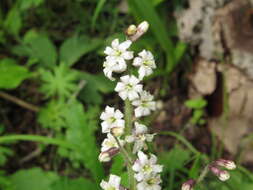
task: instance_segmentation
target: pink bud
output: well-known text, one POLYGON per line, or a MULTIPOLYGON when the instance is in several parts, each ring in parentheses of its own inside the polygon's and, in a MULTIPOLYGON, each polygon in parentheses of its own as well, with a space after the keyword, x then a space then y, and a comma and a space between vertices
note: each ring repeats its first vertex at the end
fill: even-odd
POLYGON ((192 179, 189 180, 182 184, 181 190, 193 190, 194 184, 195 186, 196 181, 192 179))
POLYGON ((218 177, 221 181, 225 181, 229 179, 230 178, 230 174, 228 172, 224 170, 220 170, 220 169, 212 165, 210 165, 209 168, 212 173, 218 177))
POLYGON ((220 159, 214 162, 214 164, 218 166, 225 167, 227 169, 232 170, 236 168, 236 164, 232 161, 230 160, 220 159))
POLYGON ((102 162, 109 162, 113 156, 114 156, 119 152, 119 148, 114 147, 112 148, 111 148, 108 150, 100 153, 99 157, 99 161, 102 162))

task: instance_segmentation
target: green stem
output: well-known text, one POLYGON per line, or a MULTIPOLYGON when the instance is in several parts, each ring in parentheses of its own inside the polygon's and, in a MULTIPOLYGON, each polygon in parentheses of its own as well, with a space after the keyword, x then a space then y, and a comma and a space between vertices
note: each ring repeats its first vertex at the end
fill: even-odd
MULTIPOLYGON (((126 136, 131 135, 132 131, 132 126, 133 126, 132 122, 133 112, 133 108, 130 101, 127 98, 125 101, 125 126, 126 136)), ((134 171, 132 170, 132 166, 131 164, 127 164, 128 176, 129 182, 129 186, 130 190, 136 190, 136 181, 134 177, 134 171)), ((128 154, 131 158, 133 157, 132 152, 131 145, 129 144, 126 145, 126 150, 128 154)))
POLYGON ((47 144, 57 145, 63 147, 73 149, 77 149, 74 146, 61 140, 56 139, 48 137, 33 135, 7 135, 5 136, 1 136, 0 139, 0 144, 3 143, 9 143, 13 141, 33 141, 42 143, 47 144))
POLYGON ((198 184, 202 181, 204 180, 204 179, 207 175, 209 171, 209 165, 207 165, 202 172, 196 181, 197 185, 198 184))

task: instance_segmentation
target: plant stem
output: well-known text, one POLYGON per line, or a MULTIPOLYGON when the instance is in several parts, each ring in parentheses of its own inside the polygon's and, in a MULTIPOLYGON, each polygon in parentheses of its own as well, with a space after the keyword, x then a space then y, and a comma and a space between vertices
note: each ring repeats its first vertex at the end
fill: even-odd
POLYGON ((134 163, 133 162, 131 158, 128 154, 128 152, 124 149, 126 148, 122 147, 117 137, 113 135, 114 138, 116 142, 119 147, 120 150, 125 157, 126 162, 130 165, 134 163))
POLYGON ((34 111, 32 112, 37 112, 39 111, 39 107, 36 106, 26 102, 25 101, 13 96, 2 91, 0 91, 0 97, 1 97, 12 102, 13 102, 18 105, 29 110, 34 111))
POLYGON ((209 171, 209 165, 207 165, 202 172, 196 181, 197 185, 198 184, 202 181, 203 181, 203 180, 207 175, 209 171))
POLYGON ((56 145, 61 146, 66 148, 75 149, 77 149, 74 146, 61 140, 56 139, 48 137, 33 135, 5 135, 0 137, 0 144, 3 143, 9 143, 13 141, 33 141, 48 144, 56 145))
MULTIPOLYGON (((126 136, 131 135, 132 131, 132 126, 133 108, 129 99, 126 99, 125 102, 125 126, 126 136)), ((134 177, 134 171, 132 170, 132 166, 131 164, 127 164, 128 176, 129 182, 129 186, 130 190, 136 190, 136 181, 134 177)), ((132 152, 131 145, 129 144, 126 145, 126 150, 128 154, 131 158, 133 157, 132 152)))

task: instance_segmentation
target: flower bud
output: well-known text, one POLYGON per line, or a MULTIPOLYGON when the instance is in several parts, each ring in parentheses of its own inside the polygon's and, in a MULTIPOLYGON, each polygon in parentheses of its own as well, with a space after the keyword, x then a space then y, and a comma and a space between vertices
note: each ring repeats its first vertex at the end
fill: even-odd
POLYGON ((148 30, 149 26, 149 23, 146 21, 141 22, 138 26, 138 30, 142 31, 144 33, 148 30))
POLYGON ((99 157, 99 161, 102 162, 109 162, 113 156, 114 156, 119 152, 119 148, 114 147, 112 148, 111 148, 108 150, 100 153, 99 157))
POLYGON ((193 190, 194 184, 195 186, 196 181, 192 179, 189 180, 184 183, 183 184, 181 188, 181 190, 193 190))
POLYGON ((121 136, 124 132, 124 128, 120 127, 115 127, 111 129, 111 133, 115 136, 117 137, 121 136))
POLYGON ((130 36, 135 34, 137 31, 137 27, 135 25, 131 25, 127 28, 126 33, 126 35, 130 36))
POLYGON ((230 160, 220 159, 214 162, 214 164, 218 166, 225 167, 227 169, 232 170, 236 168, 236 164, 232 161, 230 160))
POLYGON ((220 169, 216 167, 211 165, 209 168, 212 173, 218 177, 221 181, 225 181, 229 179, 230 178, 230 174, 226 171, 224 170, 220 170, 220 169))
POLYGON ((109 153, 105 152, 101 152, 99 155, 99 161, 102 162, 109 162, 111 159, 109 153))

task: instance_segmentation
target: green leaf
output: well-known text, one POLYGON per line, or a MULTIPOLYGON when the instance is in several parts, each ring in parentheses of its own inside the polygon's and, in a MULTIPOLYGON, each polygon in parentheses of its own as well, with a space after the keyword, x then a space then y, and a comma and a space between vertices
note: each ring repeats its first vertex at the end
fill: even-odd
POLYGON ((98 122, 96 117, 98 116, 97 109, 93 107, 89 109, 84 112, 83 106, 79 103, 75 101, 68 106, 66 110, 66 120, 68 127, 66 134, 66 141, 72 144, 80 150, 70 153, 71 159, 79 161, 88 169, 90 170, 93 178, 99 184, 101 180, 104 176, 104 172, 101 164, 98 160, 99 150, 96 143, 95 132, 98 126, 98 122))
POLYGON ((190 159, 190 152, 186 150, 179 147, 180 146, 175 146, 170 152, 164 152, 159 155, 159 159, 162 164, 164 165, 164 171, 171 171, 176 169, 180 169, 184 167, 185 162, 190 159))
POLYGON ((174 50, 174 46, 171 40, 168 36, 168 32, 166 27, 164 23, 163 25, 162 20, 159 16, 151 2, 146 0, 128 0, 128 2, 132 11, 142 19, 140 20, 146 20, 150 23, 150 28, 157 40, 166 53, 167 58, 168 62, 168 67, 165 69, 170 72, 174 66, 175 64, 174 50))
POLYGON ((22 26, 22 21, 20 13, 16 6, 15 6, 8 12, 7 17, 4 22, 4 26, 8 33, 9 33, 16 36, 18 35, 20 30, 22 26))
POLYGON ((106 1, 107 0, 99 0, 95 9, 95 11, 92 17, 92 22, 91 26, 93 29, 96 23, 97 18, 100 12, 101 12, 104 5, 106 1))
POLYGON ((197 98, 199 99, 195 99, 187 100, 185 103, 185 105, 189 108, 196 109, 200 109, 205 107, 206 105, 207 107, 207 102, 206 100, 202 98, 197 98))
POLYGON ((46 98, 53 97, 57 97, 63 100, 70 97, 74 91, 78 88, 77 82, 78 78, 78 73, 74 70, 69 69, 67 65, 62 63, 62 64, 53 68, 53 71, 49 70, 46 70, 42 69, 40 73, 41 73, 41 79, 43 82, 40 91, 45 94, 46 98))
POLYGON ((41 64, 46 67, 53 68, 56 64, 57 58, 57 54, 55 46, 49 38, 49 37, 43 34, 38 33, 32 30, 31 30, 24 35, 23 43, 29 48, 26 48, 27 56, 38 59, 41 64))
POLYGON ((60 101, 53 100, 49 102, 45 107, 41 108, 38 117, 38 122, 45 128, 50 128, 56 131, 60 131, 64 126, 64 128, 66 127, 66 123, 64 117, 64 110, 66 105, 64 102, 60 101))
POLYGON ((78 36, 76 35, 66 40, 62 45, 60 49, 60 61, 65 63, 69 66, 70 66, 77 62, 80 58, 82 56, 98 48, 102 43, 102 41, 100 40, 95 39, 93 40, 90 39, 86 36, 78 36))
POLYGON ((10 177, 11 183, 13 187, 13 190, 48 190, 53 182, 58 179, 58 177, 55 173, 49 172, 45 172, 43 171, 39 168, 32 168, 34 169, 24 170, 20 170, 12 175, 10 177))
POLYGON ((18 0, 18 3, 19 9, 23 11, 28 9, 32 7, 36 7, 43 3, 45 1, 43 0, 18 0))
POLYGON ((85 80, 87 83, 86 85, 81 92, 80 95, 81 100, 82 100, 87 103, 95 104, 99 104, 102 103, 102 97, 100 93, 100 92, 104 93, 108 93, 113 92, 115 86, 115 82, 113 82, 107 79, 103 74, 97 75, 92 75, 88 73, 84 72, 81 72, 80 74, 81 78, 85 80))
POLYGON ((94 183, 87 179, 82 178, 76 179, 69 179, 65 177, 58 180, 53 184, 49 190, 95 190, 100 189, 94 183))
POLYGON ((124 171, 125 166, 125 162, 123 156, 119 154, 120 155, 118 155, 113 158, 113 162, 112 165, 110 169, 110 173, 117 175, 121 175, 124 171))
POLYGON ((7 58, 0 60, 0 89, 11 89, 15 88, 20 85, 22 81, 30 77, 31 75, 28 70, 28 69, 22 66, 17 65, 15 61, 15 60, 7 58))

